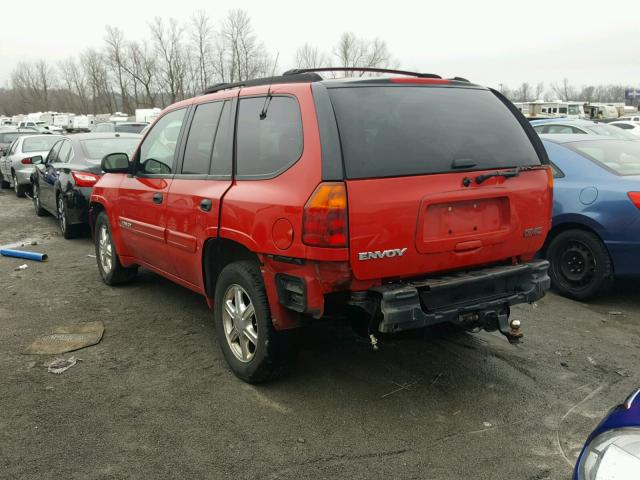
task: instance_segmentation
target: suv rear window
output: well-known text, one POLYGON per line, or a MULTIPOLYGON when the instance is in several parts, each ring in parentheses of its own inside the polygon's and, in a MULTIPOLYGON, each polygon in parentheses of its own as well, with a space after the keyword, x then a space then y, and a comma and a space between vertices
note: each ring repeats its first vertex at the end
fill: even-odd
POLYGON ((539 165, 540 161, 527 135, 513 114, 491 91, 470 88, 386 86, 329 88, 329 92, 337 120, 347 179, 433 174, 453 171, 453 162, 469 166, 459 170, 476 170, 534 165, 539 165))

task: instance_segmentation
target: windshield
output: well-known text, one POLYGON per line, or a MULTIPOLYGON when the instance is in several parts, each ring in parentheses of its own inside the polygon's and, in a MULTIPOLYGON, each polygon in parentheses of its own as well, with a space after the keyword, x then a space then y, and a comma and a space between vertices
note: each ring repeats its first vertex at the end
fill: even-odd
POLYGON ((592 133, 598 135, 609 136, 614 138, 630 140, 636 140, 637 137, 617 127, 609 125, 596 125, 592 126, 584 127, 592 133))
POLYGON ((126 124, 122 125, 116 125, 115 127, 115 131, 125 133, 139 133, 148 125, 146 124, 126 124))
POLYGON ((624 176, 631 175, 640 175, 640 142, 635 141, 613 140, 602 140, 600 141, 588 141, 571 143, 566 145, 573 150, 581 154, 618 175, 624 176))
POLYGON ((53 144, 57 142, 60 138, 60 136, 50 135, 39 135, 41 136, 27 138, 23 140, 22 150, 24 153, 33 152, 41 152, 48 151, 52 148, 53 144))
POLYGON ((581 110, 581 107, 578 105, 569 105, 568 108, 568 114, 573 115, 578 115, 582 113, 580 110, 581 110))
POLYGON ((460 170, 479 170, 541 164, 540 160, 524 130, 511 112, 492 92, 483 89, 434 87, 363 86, 330 88, 329 92, 337 121, 347 178, 368 178, 432 174, 452 171, 455 162, 460 170))
POLYGON ((0 132, 0 143, 10 143, 14 141, 20 134, 17 132, 6 132, 4 133, 0 132))
POLYGON ((88 159, 93 160, 100 160, 109 153, 126 153, 130 158, 137 146, 140 138, 106 138, 104 139, 93 139, 81 141, 84 151, 88 159))

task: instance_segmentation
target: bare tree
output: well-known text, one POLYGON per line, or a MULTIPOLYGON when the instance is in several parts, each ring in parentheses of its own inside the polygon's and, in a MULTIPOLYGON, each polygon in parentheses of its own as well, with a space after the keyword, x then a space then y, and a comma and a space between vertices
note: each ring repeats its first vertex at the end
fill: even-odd
POLYGON ((266 75, 273 63, 263 44, 259 42, 254 34, 249 16, 244 10, 231 10, 223 22, 215 43, 215 58, 214 67, 216 75, 221 82, 235 82, 266 75))
POLYGON ((564 78, 561 84, 553 83, 551 86, 553 93, 560 99, 566 101, 570 100, 576 97, 576 93, 575 89, 571 86, 567 78, 564 78))
POLYGON ((68 99, 63 109, 67 111, 74 111, 80 113, 89 113, 89 108, 87 94, 87 86, 84 73, 74 58, 68 58, 58 64, 58 69, 62 83, 68 94, 67 97, 68 99))
POLYGON ((195 51, 195 61, 197 65, 197 88, 202 91, 208 86, 211 81, 212 76, 213 46, 214 35, 215 33, 209 17, 205 10, 200 10, 191 17, 191 25, 193 29, 191 33, 191 42, 195 51))
POLYGON ((338 43, 334 48, 334 54, 338 62, 341 67, 355 68, 359 67, 366 68, 389 68, 394 66, 395 62, 392 57, 385 42, 377 38, 373 40, 358 39, 352 32, 344 32, 338 43))
POLYGON ((530 84, 527 82, 523 82, 519 88, 518 88, 514 94, 514 98, 518 101, 522 102, 526 102, 531 100, 532 93, 530 84))
POLYGON ((154 92, 154 82, 157 75, 157 65, 154 53, 148 48, 146 42, 141 45, 133 41, 127 45, 127 51, 126 60, 123 65, 123 69, 128 73, 133 80, 135 90, 139 84, 144 92, 144 98, 143 105, 150 107, 155 106, 156 95, 154 92))
POLYGON ((544 92, 545 87, 544 82, 538 82, 535 88, 535 96, 534 100, 538 100, 542 99, 544 92))
POLYGON ((90 47, 81 54, 80 60, 87 83, 88 90, 91 92, 91 110, 93 113, 104 112, 112 112, 115 106, 112 101, 111 89, 109 84, 105 58, 100 52, 90 47))
POLYGON ((183 47, 182 42, 183 32, 183 28, 179 26, 176 20, 171 18, 166 25, 161 17, 156 17, 150 28, 156 51, 158 56, 159 76, 161 79, 161 87, 166 90, 169 96, 169 103, 173 103, 180 99, 184 98, 184 93, 183 76, 185 72, 185 67, 183 47))
POLYGON ((298 48, 295 54, 295 63, 296 67, 301 69, 310 68, 326 67, 329 66, 329 60, 326 54, 322 52, 316 47, 305 43, 302 47, 298 48))
POLYGON ((125 60, 125 51, 126 45, 123 32, 119 28, 115 27, 107 26, 105 38, 106 46, 106 55, 110 65, 114 71, 115 77, 118 84, 122 108, 123 112, 131 112, 131 108, 128 96, 125 71, 123 67, 125 60))

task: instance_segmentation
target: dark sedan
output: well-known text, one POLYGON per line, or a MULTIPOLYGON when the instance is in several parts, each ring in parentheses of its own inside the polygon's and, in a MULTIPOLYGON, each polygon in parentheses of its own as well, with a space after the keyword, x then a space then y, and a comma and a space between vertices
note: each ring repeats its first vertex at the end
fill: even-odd
POLYGON ((137 134, 117 133, 87 133, 64 137, 53 146, 45 159, 33 156, 32 161, 36 166, 32 177, 34 205, 37 215, 42 216, 48 212, 58 218, 61 230, 65 238, 72 238, 78 234, 81 227, 88 223, 88 211, 89 199, 94 184, 99 180, 102 173, 100 165, 102 158, 111 153, 126 153, 131 156, 143 136, 137 134))

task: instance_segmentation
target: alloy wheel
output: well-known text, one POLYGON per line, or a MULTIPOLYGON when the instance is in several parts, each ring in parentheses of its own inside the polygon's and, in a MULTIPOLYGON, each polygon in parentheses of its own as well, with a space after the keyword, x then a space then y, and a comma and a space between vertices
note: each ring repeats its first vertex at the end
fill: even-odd
POLYGON ((38 185, 34 183, 33 188, 33 199, 36 211, 39 211, 40 209, 39 190, 38 185))
POLYGON ((66 231, 67 225, 66 216, 64 208, 64 203, 62 195, 61 194, 58 198, 58 216, 61 230, 63 233, 66 231))
POLYGON ((14 172, 13 177, 13 184, 14 190, 16 194, 17 196, 19 192, 19 188, 16 174, 14 172))
POLYGON ((99 259, 102 269, 105 274, 110 274, 113 264, 113 249, 109 232, 107 226, 103 224, 100 229, 98 240, 98 245, 99 259))
POLYGON ((225 336, 231 350, 236 358, 242 362, 247 362, 251 361, 255 354, 258 343, 258 337, 257 322, 254 306, 249 296, 244 288, 236 284, 232 284, 227 289, 223 298, 222 315, 225 336))

